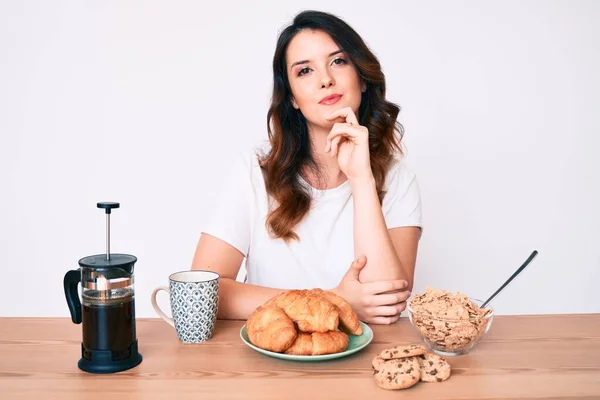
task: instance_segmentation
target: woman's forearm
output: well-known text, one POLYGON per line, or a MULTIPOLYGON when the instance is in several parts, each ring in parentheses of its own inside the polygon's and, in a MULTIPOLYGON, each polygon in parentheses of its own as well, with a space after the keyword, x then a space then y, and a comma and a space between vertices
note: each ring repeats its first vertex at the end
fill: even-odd
POLYGON ((229 278, 221 278, 219 286, 219 298, 218 319, 229 319, 246 320, 256 308, 263 304, 272 297, 285 291, 285 290, 271 288, 239 282, 229 278))
POLYGON ((378 280, 405 279, 411 287, 412 279, 405 271, 396 253, 386 225, 381 206, 379 202, 374 178, 371 176, 360 180, 351 181, 354 205, 354 246, 355 258, 363 255, 367 257, 367 264, 360 274, 360 282, 368 282, 378 280))

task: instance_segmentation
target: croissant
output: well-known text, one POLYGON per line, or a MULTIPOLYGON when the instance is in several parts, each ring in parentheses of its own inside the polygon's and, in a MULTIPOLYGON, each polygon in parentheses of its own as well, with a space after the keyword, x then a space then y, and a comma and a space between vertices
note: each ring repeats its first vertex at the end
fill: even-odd
POLYGON ((358 317, 346 300, 332 292, 316 288, 312 290, 312 292, 324 297, 334 305, 339 314, 340 330, 346 333, 358 336, 363 333, 363 329, 358 317))
POLYGON ((334 304, 327 301, 322 301, 321 297, 312 293, 308 290, 292 290, 277 296, 272 303, 266 302, 265 307, 273 304, 284 310, 287 315, 297 324, 299 330, 305 332, 319 332, 323 333, 336 329, 339 323, 339 315, 334 304))
POLYGON ((250 342, 261 348, 276 352, 282 352, 289 348, 295 341, 298 333, 293 322, 280 307, 266 307, 259 306, 251 316, 247 319, 247 331, 250 342))
POLYGON ((362 327, 356 314, 346 300, 330 292, 319 289, 309 290, 292 290, 273 297, 257 308, 249 318, 246 327, 250 342, 261 348, 275 352, 298 355, 315 355, 336 353, 346 350, 349 344, 349 335, 362 335, 362 327))
POLYGON ((343 351, 348 348, 349 340, 348 335, 343 332, 337 331, 332 331, 323 333, 318 332, 308 333, 300 332, 290 348, 285 351, 286 354, 299 355, 317 355, 337 353, 343 351))

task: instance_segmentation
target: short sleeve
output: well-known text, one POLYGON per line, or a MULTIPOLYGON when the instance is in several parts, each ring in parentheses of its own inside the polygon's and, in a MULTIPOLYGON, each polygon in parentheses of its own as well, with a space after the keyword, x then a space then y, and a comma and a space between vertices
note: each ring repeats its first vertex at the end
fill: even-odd
POLYGON ((206 210, 206 222, 202 227, 201 232, 213 236, 222 240, 234 247, 247 257, 250 245, 251 233, 251 221, 252 201, 254 193, 252 182, 252 157, 240 154, 234 161, 224 178, 213 205, 206 210))
POLYGON ((386 178, 386 184, 387 192, 384 198, 382 206, 385 221, 388 229, 399 227, 414 226, 422 228, 422 214, 420 192, 416 176, 412 170, 402 162, 398 161, 390 170, 386 178))

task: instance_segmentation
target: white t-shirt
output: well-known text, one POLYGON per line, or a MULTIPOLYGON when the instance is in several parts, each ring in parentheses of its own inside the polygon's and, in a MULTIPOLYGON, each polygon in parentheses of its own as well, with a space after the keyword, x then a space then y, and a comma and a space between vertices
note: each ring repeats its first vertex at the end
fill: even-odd
MULTIPOLYGON (((222 240, 239 250, 246 258, 246 283, 284 289, 301 289, 318 287, 326 289, 336 287, 354 260, 353 231, 353 200, 350 186, 348 181, 333 189, 319 190, 300 180, 312 192, 313 200, 310 211, 294 229, 301 240, 287 243, 281 239, 272 239, 269 235, 265 223, 268 212, 268 199, 262 173, 258 163, 257 150, 264 152, 268 147, 263 147, 249 152, 235 162, 217 198, 217 204, 209 211, 208 223, 203 227, 202 231, 222 240)), ((420 194, 415 174, 399 159, 389 171, 386 178, 387 192, 384 198, 382 208, 388 229, 405 226, 422 226, 420 194)))

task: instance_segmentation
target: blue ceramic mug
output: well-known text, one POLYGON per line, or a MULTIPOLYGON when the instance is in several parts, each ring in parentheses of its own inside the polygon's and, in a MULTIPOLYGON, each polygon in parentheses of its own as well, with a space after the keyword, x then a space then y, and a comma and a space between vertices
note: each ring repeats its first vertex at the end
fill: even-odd
POLYGON ((201 270, 192 270, 174 273, 169 276, 169 286, 158 287, 152 292, 151 299, 154 310, 161 318, 174 327, 181 342, 186 343, 198 343, 208 340, 212 337, 216 323, 219 300, 218 294, 220 278, 219 274, 213 271, 201 270), (167 316, 159 307, 156 300, 157 293, 162 290, 166 291, 169 295, 172 317, 167 316))

